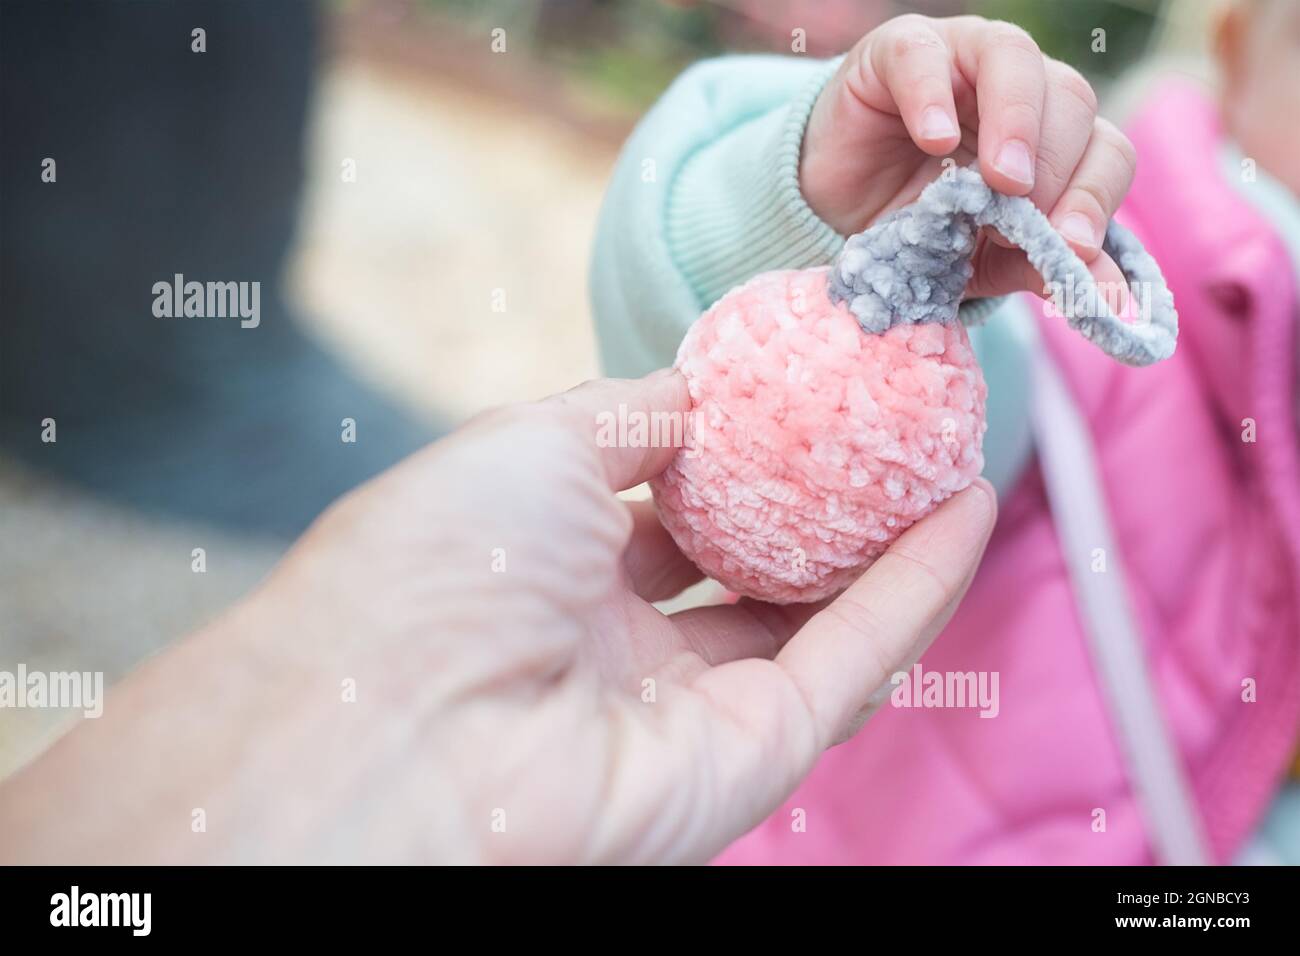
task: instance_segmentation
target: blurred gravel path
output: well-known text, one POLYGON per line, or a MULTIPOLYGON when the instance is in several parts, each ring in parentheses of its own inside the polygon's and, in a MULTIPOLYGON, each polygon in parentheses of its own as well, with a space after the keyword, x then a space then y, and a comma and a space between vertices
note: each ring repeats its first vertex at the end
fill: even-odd
MULTIPOLYGON (((344 61, 328 70, 319 87, 307 194, 292 281, 304 314, 357 371, 389 391, 454 423, 490 405, 546 395, 597 373, 586 291, 586 264, 597 208, 615 150, 523 108, 436 81, 386 73, 361 63, 344 61), (356 160, 356 182, 343 182, 343 159, 356 160), (505 312, 493 311, 494 289, 504 293, 505 312)), ((276 544, 143 517, 0 460, 0 670, 102 670, 110 684, 145 657, 210 619, 255 584, 279 556, 276 544), (191 571, 191 550, 206 548, 207 573, 191 571)), ((66 711, 0 709, 0 778, 37 753, 74 717, 66 711)))

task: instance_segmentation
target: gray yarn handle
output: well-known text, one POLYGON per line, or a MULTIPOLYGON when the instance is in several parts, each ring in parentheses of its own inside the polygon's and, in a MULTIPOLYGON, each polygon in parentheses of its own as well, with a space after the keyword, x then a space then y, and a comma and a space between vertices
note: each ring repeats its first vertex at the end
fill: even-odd
POLYGON ((899 324, 963 321, 967 324, 980 321, 990 311, 984 299, 961 303, 973 271, 972 260, 980 227, 990 226, 1023 251, 1071 326, 1113 358, 1128 365, 1145 366, 1169 357, 1175 351, 1178 319, 1170 291, 1156 263, 1130 231, 1111 221, 1102 247, 1118 264, 1133 291, 1140 292, 1138 321, 1127 323, 1114 314, 1088 268, 1028 198, 1006 196, 992 191, 973 167, 950 170, 926 187, 914 203, 883 218, 863 232, 849 238, 831 270, 829 292, 832 302, 846 302, 864 330, 877 334, 899 324))

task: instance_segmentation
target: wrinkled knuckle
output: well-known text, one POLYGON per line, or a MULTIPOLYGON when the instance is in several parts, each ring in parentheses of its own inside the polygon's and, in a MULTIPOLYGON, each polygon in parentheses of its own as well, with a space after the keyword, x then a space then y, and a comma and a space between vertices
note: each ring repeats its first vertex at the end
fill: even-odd
POLYGON ((933 27, 929 18, 921 14, 915 13, 905 13, 888 21, 882 28, 884 32, 892 33, 903 32, 923 32, 934 33, 933 27))
POLYGON ((829 604, 821 613, 827 613, 857 633, 868 635, 882 629, 884 624, 876 610, 856 597, 851 590, 842 594, 829 604))
POLYGON ((1036 154, 1036 164, 1043 180, 1063 185, 1068 181, 1073 170, 1072 160, 1062 153, 1060 145, 1052 139, 1046 138, 1040 141, 1036 154))
POLYGON ((1015 131, 1032 138, 1040 133, 1042 115, 1039 103, 1033 100, 1030 91, 1008 91, 1007 101, 1000 110, 1000 120, 1006 130, 1015 131))
POLYGON ((1069 209, 1087 214, 1096 222, 1105 223, 1109 219, 1112 206, 1112 197, 1098 185, 1090 183, 1078 183, 1071 189, 1071 195, 1067 204, 1069 209))
POLYGON ((827 727, 809 692, 795 676, 784 670, 779 670, 785 677, 785 683, 792 699, 792 706, 785 711, 800 714, 804 730, 803 738, 808 742, 808 750, 814 754, 820 753, 833 743, 835 736, 835 728, 827 727))
POLYGON ((885 656, 880 646, 872 637, 889 632, 889 623, 870 605, 860 600, 850 591, 841 595, 820 612, 838 620, 852 632, 864 636, 863 649, 869 659, 873 681, 877 682, 886 678, 891 671, 891 663, 885 656))
POLYGON ((1098 118, 1095 124, 1095 135, 1112 150, 1130 175, 1136 170, 1137 160, 1137 149, 1126 134, 1108 120, 1098 118))
POLYGON ((907 546, 896 545, 885 553, 892 555, 910 568, 909 577, 924 584, 927 590, 931 591, 933 599, 937 601, 946 600, 949 595, 955 592, 958 581, 940 571, 925 555, 907 546))
POLYGON ((1029 33, 1018 25, 1004 21, 991 21, 989 27, 989 40, 991 45, 995 47, 1013 48, 1038 55, 1042 53, 1037 44, 1029 33))
POLYGON ((941 39, 923 18, 917 17, 915 22, 898 22, 886 38, 888 52, 892 58, 899 61, 908 59, 917 54, 943 49, 943 43, 941 39))
POLYGON ((1051 60, 1050 65, 1051 78, 1054 84, 1064 93, 1079 103, 1090 115, 1095 116, 1098 108, 1098 100, 1096 92, 1086 78, 1075 68, 1059 61, 1051 60))

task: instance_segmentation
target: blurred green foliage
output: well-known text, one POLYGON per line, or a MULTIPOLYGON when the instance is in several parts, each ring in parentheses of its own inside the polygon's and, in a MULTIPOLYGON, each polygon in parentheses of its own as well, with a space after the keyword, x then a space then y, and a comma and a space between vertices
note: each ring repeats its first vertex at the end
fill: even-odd
MULTIPOLYGON (((692 61, 732 50, 775 49, 771 17, 791 16, 787 0, 760 7, 759 0, 462 0, 415 0, 416 6, 441 21, 453 23, 474 32, 497 25, 506 28, 513 44, 521 44, 530 54, 565 68, 575 85, 594 91, 637 110, 652 102, 678 72, 692 61)), ((1135 63, 1146 46, 1161 0, 894 0, 892 10, 937 15, 967 12, 1017 23, 1031 33, 1045 51, 1096 79, 1112 78, 1135 63), (1104 31, 1105 51, 1096 50, 1098 30, 1104 31)))
POLYGON ((1090 77, 1114 77, 1136 63, 1146 47, 1159 5, 1158 0, 979 0, 971 5, 971 12, 1015 23, 1027 30, 1044 52, 1075 67, 1090 77), (1093 50, 1096 30, 1104 31, 1105 52, 1093 50))
POLYGON ((685 5, 654 0, 419 0, 420 5, 441 17, 469 27, 503 26, 515 42, 522 41, 533 54, 569 69, 574 84, 596 88, 604 95, 638 110, 651 103, 689 62, 725 51, 719 36, 719 20, 729 12, 710 1, 685 5))

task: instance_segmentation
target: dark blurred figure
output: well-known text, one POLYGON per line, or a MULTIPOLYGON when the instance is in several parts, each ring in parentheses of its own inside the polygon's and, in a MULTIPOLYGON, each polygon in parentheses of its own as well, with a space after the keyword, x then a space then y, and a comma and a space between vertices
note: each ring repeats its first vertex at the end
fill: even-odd
POLYGON ((300 0, 75 3, 4 0, 0 13, 0 451, 138 507, 246 530, 294 536, 333 498, 427 441, 434 434, 358 382, 301 330, 281 295, 281 273, 294 233, 303 169, 303 137, 314 71, 318 24, 314 5, 300 0), (261 282, 260 325, 243 329, 238 318, 157 318, 152 287, 178 273, 187 280, 261 282), (42 442, 42 420, 55 419, 57 442, 42 442), (356 420, 356 443, 341 441, 344 418, 356 420), (192 52, 194 28, 206 30, 206 52, 192 52), (56 160, 56 182, 42 182, 44 159, 56 160))

